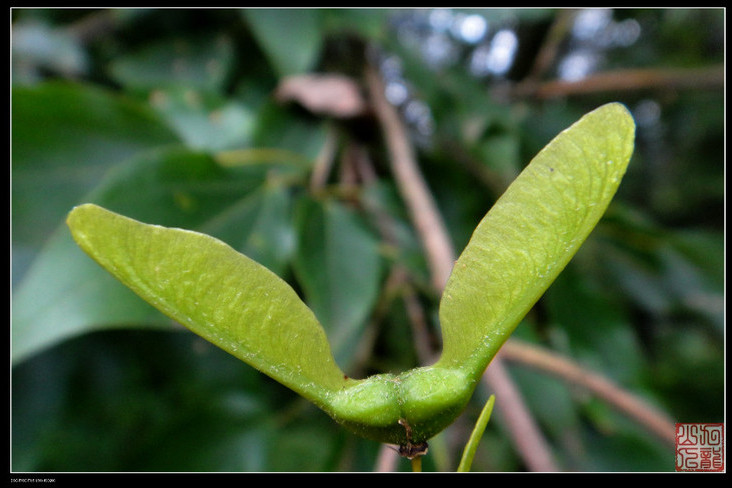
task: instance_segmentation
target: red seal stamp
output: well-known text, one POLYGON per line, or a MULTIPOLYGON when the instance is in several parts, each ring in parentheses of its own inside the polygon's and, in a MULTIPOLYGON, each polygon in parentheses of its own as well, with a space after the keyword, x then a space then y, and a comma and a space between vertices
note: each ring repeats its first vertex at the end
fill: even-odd
POLYGON ((676 471, 695 471, 718 472, 725 471, 724 424, 720 423, 677 423, 675 436, 676 440, 676 456, 675 467, 676 471))

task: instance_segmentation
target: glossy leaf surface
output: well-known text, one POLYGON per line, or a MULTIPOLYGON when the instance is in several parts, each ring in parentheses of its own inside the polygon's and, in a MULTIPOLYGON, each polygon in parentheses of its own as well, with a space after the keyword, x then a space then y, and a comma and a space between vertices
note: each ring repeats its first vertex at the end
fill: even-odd
POLYGON ((271 64, 279 75, 288 75, 306 72, 314 62, 321 47, 321 40, 318 35, 318 27, 321 22, 322 12, 316 9, 289 10, 285 9, 247 9, 240 12, 251 27, 252 31, 257 38, 271 64), (281 34, 287 32, 286 37, 281 34))

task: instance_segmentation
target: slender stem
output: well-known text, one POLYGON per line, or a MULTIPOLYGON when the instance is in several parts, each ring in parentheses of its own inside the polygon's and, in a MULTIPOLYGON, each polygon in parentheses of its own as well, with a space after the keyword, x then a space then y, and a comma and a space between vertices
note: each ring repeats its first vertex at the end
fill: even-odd
POLYGON ((457 470, 459 472, 469 472, 478 446, 489 420, 492 412, 495 401, 495 395, 491 395, 483 408, 464 450, 462 457, 457 470))
POLYGON ((547 72, 555 62, 560 52, 561 47, 567 35, 578 12, 578 10, 571 9, 563 10, 558 11, 541 47, 538 51, 531 69, 528 75, 524 80, 526 82, 534 82, 541 79, 543 75, 547 72))
POLYGON ((412 472, 421 472, 422 470, 422 459, 421 461, 422 456, 417 456, 411 459, 412 472))

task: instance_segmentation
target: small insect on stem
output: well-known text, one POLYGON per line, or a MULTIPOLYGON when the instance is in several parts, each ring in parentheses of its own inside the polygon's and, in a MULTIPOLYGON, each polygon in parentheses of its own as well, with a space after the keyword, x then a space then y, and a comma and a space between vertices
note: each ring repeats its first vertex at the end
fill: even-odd
POLYGON ((404 427, 406 432, 407 443, 399 446, 399 450, 398 451, 401 456, 412 460, 426 454, 428 450, 428 445, 426 442, 415 444, 411 443, 411 437, 412 433, 411 428, 405 419, 401 419, 397 422, 404 427))

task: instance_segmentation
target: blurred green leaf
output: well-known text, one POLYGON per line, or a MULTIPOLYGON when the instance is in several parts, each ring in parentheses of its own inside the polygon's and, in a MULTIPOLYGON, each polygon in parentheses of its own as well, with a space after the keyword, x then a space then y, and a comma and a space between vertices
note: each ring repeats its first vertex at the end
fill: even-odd
POLYGON ((234 53, 231 41, 223 35, 194 37, 184 36, 163 39, 145 47, 136 52, 117 57, 110 63, 109 70, 112 78, 130 91, 146 92, 159 89, 179 87, 217 93, 223 89, 233 65, 234 53))
POLYGON ((378 240, 355 211, 336 201, 328 200, 323 201, 303 199, 297 209, 296 224, 298 235, 298 245, 293 263, 296 275, 303 288, 307 302, 326 329, 337 361, 345 367, 353 357, 353 352, 364 329, 368 316, 378 297, 382 275, 381 259, 378 240))
POLYGON ((237 102, 227 100, 219 96, 190 88, 156 89, 151 98, 151 104, 190 147, 205 150, 218 151, 246 147, 250 144, 255 120, 255 115, 248 108, 237 102))
POLYGON ((495 172, 500 176, 500 182, 510 183, 519 173, 521 168, 520 149, 520 142, 514 134, 498 134, 484 138, 478 149, 480 157, 478 158, 480 162, 486 166, 490 171, 495 172))
POLYGON ((594 287, 574 266, 570 266, 548 291, 544 303, 551 322, 569 342, 563 345, 571 351, 571 355, 588 368, 600 371, 612 378, 625 382, 637 377, 642 370, 642 349, 634 334, 626 326, 628 319, 621 312, 622 308, 618 307, 613 300, 594 287))
POLYGON ((329 464, 337 446, 337 436, 318 425, 295 425, 290 427, 285 431, 275 436, 275 444, 271 447, 275 453, 272 458, 271 471, 297 472, 318 471, 328 471, 332 469, 329 464))
POLYGON ((276 104, 271 102, 263 105, 257 113, 256 124, 251 144, 254 148, 267 149, 275 148, 283 150, 288 150, 299 155, 299 159, 308 159, 313 162, 322 150, 328 136, 329 125, 322 120, 316 120, 296 116, 291 112, 276 104))
POLYGON ((156 444, 146 458, 137 460, 143 470, 179 472, 181 464, 186 464, 186 471, 199 472, 258 472, 271 470, 267 460, 269 438, 273 435, 272 426, 264 422, 258 425, 252 425, 252 420, 262 416, 260 411, 255 415, 249 414, 249 421, 244 423, 226 412, 213 412, 202 413, 188 412, 188 418, 182 420, 179 425, 170 425, 169 430, 155 440, 156 444))
POLYGON ((381 181, 364 186, 361 198, 364 204, 368 207, 371 214, 388 216, 382 222, 383 230, 386 234, 385 252, 387 257, 408 268, 412 278, 422 282, 428 282, 428 268, 422 245, 409 221, 409 217, 401 204, 400 197, 397 190, 391 182, 385 181, 381 181))
POLYGON ((16 364, 39 352, 68 338, 102 328, 117 327, 127 327, 137 324, 148 328, 171 327, 172 323, 94 264, 81 252, 68 235, 62 228, 50 241, 13 295, 12 348, 12 360, 16 364))
POLYGON ((19 279, 37 251, 53 230, 63 219, 67 210, 93 189, 110 168, 141 151, 161 145, 175 143, 178 139, 148 107, 113 92, 92 86, 62 83, 46 83, 30 87, 14 87, 12 93, 12 179, 13 279, 19 279))
POLYGON ((636 432, 624 425, 620 421, 621 425, 612 430, 603 432, 592 431, 586 434, 582 444, 586 446, 594 446, 595 448, 580 452, 578 457, 584 467, 583 471, 594 472, 648 472, 650 466, 652 472, 673 472, 674 454, 672 450, 665 446, 660 445, 642 432, 636 432))
POLYGON ((276 424, 272 420, 271 412, 282 408, 281 404, 269 406, 267 393, 269 389, 261 374, 250 368, 243 368, 238 360, 193 335, 177 332, 110 331, 76 338, 59 347, 47 350, 15 368, 12 394, 14 415, 13 444, 13 471, 107 471, 179 471, 183 466, 185 471, 269 471, 270 453, 266 441, 276 424))
POLYGON ((278 76, 282 77, 306 72, 312 68, 321 49, 323 40, 320 29, 321 23, 321 10, 315 9, 242 9, 241 13, 278 76))

